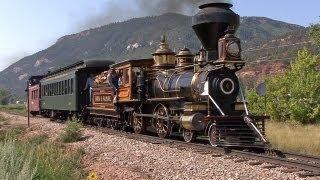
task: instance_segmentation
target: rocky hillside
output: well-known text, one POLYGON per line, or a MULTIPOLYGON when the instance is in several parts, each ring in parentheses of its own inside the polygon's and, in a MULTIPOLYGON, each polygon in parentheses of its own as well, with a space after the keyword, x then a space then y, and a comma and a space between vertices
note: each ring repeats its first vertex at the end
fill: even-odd
MULTIPOLYGON (((75 62, 82 59, 93 58, 100 58, 117 61, 120 61, 131 58, 141 58, 150 57, 158 45, 161 35, 165 33, 168 37, 172 49, 177 51, 185 45, 195 51, 200 48, 200 42, 196 37, 191 27, 192 22, 191 17, 178 14, 169 13, 160 16, 139 18, 132 19, 125 22, 114 23, 97 28, 88 30, 75 34, 65 36, 58 39, 56 43, 50 47, 44 50, 22 59, 9 67, 0 73, 0 88, 5 88, 19 96, 23 96, 26 79, 31 75, 42 74, 55 69, 75 62)), ((244 49, 244 57, 250 61, 261 60, 270 60, 276 55, 273 51, 278 48, 264 49, 273 46, 289 44, 298 40, 304 39, 308 41, 305 35, 306 28, 296 25, 290 24, 261 17, 242 17, 238 35, 242 40, 244 49)), ((292 52, 285 49, 278 52, 283 57, 288 57, 292 52)))

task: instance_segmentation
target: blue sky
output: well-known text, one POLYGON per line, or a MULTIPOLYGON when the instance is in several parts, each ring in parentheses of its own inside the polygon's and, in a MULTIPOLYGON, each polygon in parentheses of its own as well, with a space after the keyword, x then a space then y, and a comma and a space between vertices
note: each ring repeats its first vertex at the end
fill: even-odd
MULTIPOLYGON (((61 36, 77 32, 79 25, 89 17, 93 16, 104 10, 110 1, 121 2, 127 6, 132 5, 133 0, 0 0, 0 71, 8 66, 15 61, 27 54, 31 54, 46 48, 54 43, 61 36)), ((320 0, 306 0, 302 1, 282 0, 233 0, 235 5, 234 10, 242 16, 262 16, 300 25, 307 26, 320 20, 318 8, 320 5, 320 0)))

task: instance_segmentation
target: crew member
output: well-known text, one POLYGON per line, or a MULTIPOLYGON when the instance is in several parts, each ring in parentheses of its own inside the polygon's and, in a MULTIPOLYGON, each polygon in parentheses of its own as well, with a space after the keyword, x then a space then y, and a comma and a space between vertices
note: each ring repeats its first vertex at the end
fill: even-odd
POLYGON ((93 79, 94 78, 93 74, 91 74, 87 76, 87 79, 86 84, 84 90, 85 94, 86 92, 87 98, 85 99, 89 102, 86 104, 91 104, 92 100, 92 95, 93 79))
POLYGON ((122 85, 123 85, 123 71, 121 70, 119 70, 117 74, 118 79, 117 83, 119 87, 122 85))
POLYGON ((116 73, 114 69, 112 68, 111 68, 108 73, 107 78, 107 82, 112 89, 114 95, 116 95, 116 93, 118 89, 119 85, 118 87, 118 78, 116 73))

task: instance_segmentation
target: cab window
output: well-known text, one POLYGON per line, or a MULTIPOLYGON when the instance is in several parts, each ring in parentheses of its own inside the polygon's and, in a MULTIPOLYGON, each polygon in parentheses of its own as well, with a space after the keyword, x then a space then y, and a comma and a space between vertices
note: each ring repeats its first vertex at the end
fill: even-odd
POLYGON ((129 72, 130 74, 129 69, 123 69, 122 80, 124 85, 125 84, 129 84, 129 72))

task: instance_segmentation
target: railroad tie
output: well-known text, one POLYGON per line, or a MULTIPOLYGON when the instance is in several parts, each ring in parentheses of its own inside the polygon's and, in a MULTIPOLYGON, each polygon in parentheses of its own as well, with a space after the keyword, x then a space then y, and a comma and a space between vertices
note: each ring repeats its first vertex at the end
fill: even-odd
POLYGON ((267 166, 263 166, 262 168, 267 169, 272 169, 280 167, 276 165, 265 165, 267 166))
POLYGON ((239 163, 246 162, 249 160, 243 159, 238 159, 233 162, 239 163))
POLYGON ((256 161, 249 162, 249 165, 251 165, 255 166, 263 164, 263 162, 257 161, 256 161))
POLYGON ((224 155, 220 154, 211 154, 212 157, 222 157, 224 155))
POLYGON ((294 168, 284 168, 286 169, 282 169, 281 172, 286 173, 291 173, 298 172, 301 170, 294 168))

